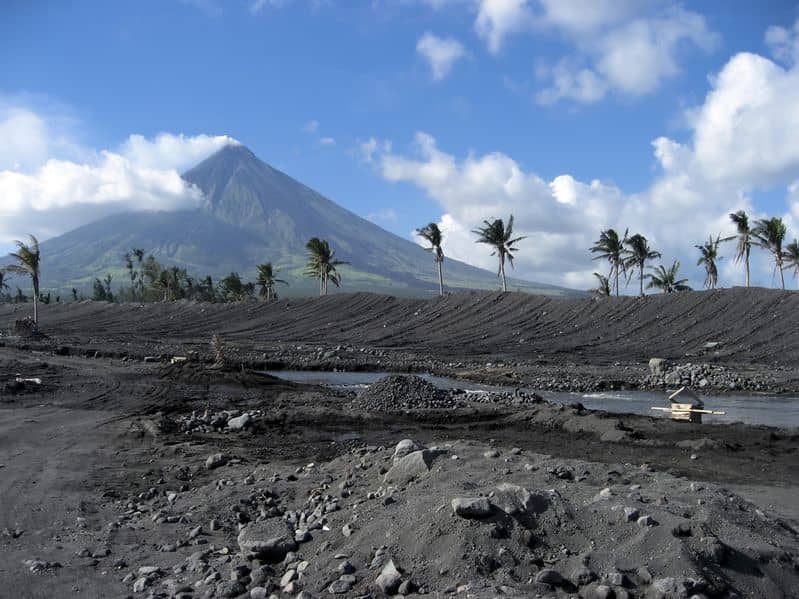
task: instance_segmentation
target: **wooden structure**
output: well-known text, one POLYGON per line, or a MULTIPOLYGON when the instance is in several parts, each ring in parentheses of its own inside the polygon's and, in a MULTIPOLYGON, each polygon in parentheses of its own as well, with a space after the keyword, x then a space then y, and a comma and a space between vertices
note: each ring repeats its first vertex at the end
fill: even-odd
POLYGON ((725 415, 725 412, 709 410, 705 410, 702 400, 692 391, 686 387, 682 387, 668 396, 668 398, 671 403, 671 408, 661 407, 652 407, 651 410, 670 412, 672 420, 696 423, 702 423, 702 414, 721 415, 725 415))

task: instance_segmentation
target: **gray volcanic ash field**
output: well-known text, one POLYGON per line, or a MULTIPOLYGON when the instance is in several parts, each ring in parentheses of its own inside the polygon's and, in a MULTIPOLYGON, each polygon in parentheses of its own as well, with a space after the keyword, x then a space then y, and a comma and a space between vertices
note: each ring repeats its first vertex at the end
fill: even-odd
MULTIPOLYGON (((735 424, 690 425, 655 417, 591 411, 579 404, 556 406, 526 392, 474 396, 436 388, 416 377, 393 377, 358 391, 295 383, 259 374, 259 370, 287 368, 428 372, 527 387, 583 389, 634 388, 661 389, 686 380, 708 392, 748 391, 791 392, 797 388, 796 294, 738 289, 643 299, 557 300, 520 295, 468 294, 423 302, 362 294, 264 304, 52 305, 42 309, 43 339, 0 338, 0 576, 2 597, 386 597, 799 597, 799 430, 735 424), (214 367, 210 339, 216 333, 225 341, 225 366, 214 367), (651 375, 647 363, 652 356, 669 359, 665 373, 651 375), (171 365, 169 357, 189 355, 196 359, 171 365)), ((9 322, 23 314, 21 307, 1 306, 0 321, 9 322)), ((723 409, 723 394, 713 404, 723 409)))

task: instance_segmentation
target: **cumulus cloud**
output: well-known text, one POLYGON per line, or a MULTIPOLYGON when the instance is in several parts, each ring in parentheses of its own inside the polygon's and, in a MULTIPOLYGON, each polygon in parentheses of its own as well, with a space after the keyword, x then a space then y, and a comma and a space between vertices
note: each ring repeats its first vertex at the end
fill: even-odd
POLYGON ((96 151, 76 146, 46 118, 27 108, 19 107, 0 114, 0 126, 5 148, 0 163, 0 244, 32 232, 43 240, 110 214, 121 211, 174 210, 198 206, 203 200, 199 190, 186 184, 178 173, 195 164, 225 145, 239 143, 227 136, 187 136, 162 133, 151 139, 132 134, 118 149, 96 151), (83 156, 82 160, 57 156, 66 154, 83 156))
POLYGON ((238 141, 228 136, 211 136, 203 134, 192 136, 161 133, 152 139, 148 139, 141 135, 135 134, 130 136, 121 146, 120 153, 137 166, 163 170, 173 170, 184 171, 194 166, 207 157, 227 145, 239 145, 238 141))
POLYGON ((575 7, 574 3, 546 3, 544 23, 563 30, 576 44, 575 54, 562 59, 548 70, 543 69, 542 74, 552 82, 536 96, 541 103, 550 104, 564 98, 583 103, 591 103, 602 99, 610 91, 633 97, 652 93, 668 78, 676 76, 680 71, 678 55, 685 46, 692 46, 707 52, 712 51, 718 43, 718 36, 710 30, 702 16, 679 7, 671 7, 655 15, 643 15, 631 20, 625 20, 636 6, 640 11, 646 4, 598 3, 584 14, 566 9, 575 7))
POLYGON ((792 64, 799 60, 799 19, 797 19, 792 28, 788 29, 780 26, 772 26, 767 29, 765 36, 765 42, 771 50, 774 57, 779 60, 792 64))
POLYGON ((431 69, 433 79, 437 81, 445 78, 450 72, 455 63, 466 56, 466 51, 462 44, 458 41, 452 38, 440 38, 429 32, 427 32, 418 40, 416 49, 419 54, 426 59, 431 69))
MULTIPOLYGON (((374 165, 385 180, 418 186, 443 209, 439 225, 446 236, 446 255, 495 270, 495 259, 475 242, 471 231, 486 218, 515 216, 517 231, 530 237, 521 244, 515 272, 525 278, 574 287, 592 287, 594 271, 607 272, 607 264, 593 262, 588 250, 602 229, 610 227, 644 234, 663 255, 663 263, 679 260, 692 285, 700 288, 705 275, 696 264, 695 244, 701 244, 711 235, 735 233, 727 214, 743 208, 754 219, 770 216, 784 216, 794 237, 799 231, 799 90, 797 67, 786 69, 764 57, 743 53, 733 56, 713 79, 703 104, 687 112, 692 134, 685 144, 663 136, 652 141, 652 151, 659 170, 649 187, 633 194, 601 180, 582 181, 566 173, 547 180, 501 152, 458 157, 441 149, 432 134, 417 132, 410 152, 399 153, 374 141, 368 147, 374 165), (786 204, 783 214, 766 214, 753 202, 752 193, 755 189, 785 190, 786 204)), ((733 260, 733 243, 721 251, 726 257, 720 264, 722 285, 743 284, 743 268, 733 260)), ((757 251, 753 257, 753 282, 770 286, 772 269, 767 254, 757 251)))
POLYGON ((485 42, 492 53, 499 53, 507 36, 511 34, 530 29, 534 21, 533 13, 528 0, 478 0, 477 13, 475 24, 475 29, 477 33, 485 42))

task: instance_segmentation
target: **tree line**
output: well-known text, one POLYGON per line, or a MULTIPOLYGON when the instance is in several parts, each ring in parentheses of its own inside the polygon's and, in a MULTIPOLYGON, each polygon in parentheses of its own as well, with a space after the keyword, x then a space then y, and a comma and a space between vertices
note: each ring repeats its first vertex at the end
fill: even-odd
MULTIPOLYGON (((198 280, 178 266, 164 266, 141 248, 134 248, 123 256, 129 284, 112 288, 113 275, 109 274, 103 279, 96 278, 92 287, 92 299, 100 301, 173 301, 183 299, 208 302, 227 302, 255 300, 256 294, 266 302, 278 299, 277 286, 290 284, 278 277, 279 271, 269 262, 258 264, 256 281, 247 282, 235 271, 215 282, 209 274, 198 280)), ((610 266, 608 274, 594 273, 599 283, 595 293, 602 295, 620 295, 620 278, 626 278, 626 285, 637 274, 640 295, 644 295, 644 280, 648 289, 658 289, 665 293, 688 290, 687 279, 679 277, 680 262, 674 260, 671 265, 648 266, 651 261, 662 257, 661 253, 651 248, 646 237, 639 233, 619 235, 616 230, 610 228, 600 232, 600 237, 590 249, 596 260, 606 260, 610 266)), ((723 238, 718 235, 695 247, 700 253, 696 264, 705 268, 704 287, 715 290, 718 282, 719 247, 725 242, 736 241, 735 260, 745 266, 746 286, 750 286, 750 257, 753 246, 768 251, 773 257, 775 274, 779 271, 781 287, 785 287, 784 270, 791 269, 799 276, 799 243, 796 239, 784 246, 788 229, 780 217, 760 219, 751 224, 748 215, 742 210, 728 215, 738 231, 735 235, 723 238)), ((31 234, 28 242, 16 241, 17 250, 9 255, 16 263, 0 268, 0 301, 28 301, 19 287, 15 296, 10 295, 6 277, 10 274, 30 277, 33 289, 33 321, 38 324, 38 304, 51 302, 51 296, 40 294, 41 259, 38 240, 31 234)), ((487 244, 498 261, 497 275, 503 292, 507 291, 505 264, 513 266, 517 245, 525 236, 514 236, 514 218, 511 214, 506 223, 503 219, 488 219, 472 232, 477 236, 476 243, 487 244)), ((306 243, 307 259, 304 274, 318 281, 320 297, 327 294, 329 282, 340 287, 342 277, 337 268, 350 263, 336 258, 335 251, 326 240, 314 237, 306 243)), ((442 247, 443 234, 435 222, 415 231, 428 245, 438 271, 439 294, 444 295, 443 265, 445 257, 442 247)), ((81 298, 74 287, 71 291, 73 302, 81 298)))
MULTIPOLYGON (((778 217, 759 219, 752 223, 744 210, 728 214, 736 229, 736 234, 728 237, 710 236, 705 243, 693 246, 699 251, 697 266, 702 266, 705 271, 704 288, 715 289, 718 284, 718 263, 722 258, 719 247, 726 242, 736 242, 734 255, 735 263, 744 263, 746 286, 750 286, 750 260, 752 248, 759 248, 770 253, 774 263, 773 276, 779 273, 781 288, 785 288, 784 273, 785 269, 793 269, 795 277, 799 272, 799 242, 795 239, 786 245, 787 228, 782 219, 778 217)), ((647 239, 641 234, 630 235, 627 229, 621 237, 613 228, 600 231, 600 237, 589 250, 595 254, 594 260, 606 260, 610 266, 608 275, 594 272, 599 284, 594 293, 601 295, 619 295, 619 278, 624 275, 628 285, 633 275, 638 274, 640 295, 644 295, 644 280, 648 279, 646 289, 657 289, 665 293, 688 290, 687 279, 679 277, 680 263, 676 260, 668 267, 661 265, 649 268, 651 272, 644 274, 647 263, 662 257, 661 253, 651 248, 647 239)))

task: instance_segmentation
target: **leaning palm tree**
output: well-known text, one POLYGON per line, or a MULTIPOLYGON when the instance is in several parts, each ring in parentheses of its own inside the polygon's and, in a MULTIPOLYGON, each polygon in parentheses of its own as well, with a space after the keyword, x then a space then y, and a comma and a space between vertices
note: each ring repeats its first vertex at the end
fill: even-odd
POLYGON ((752 242, 752 230, 749 225, 749 220, 745 211, 741 210, 734 213, 730 213, 729 217, 736 226, 737 230, 737 235, 723 239, 722 241, 727 241, 737 239, 737 243, 735 259, 736 263, 742 260, 745 262, 746 276, 746 287, 750 287, 750 257, 752 242))
POLYGON ((33 290, 33 303, 34 313, 33 317, 34 325, 38 328, 38 310, 40 267, 40 256, 39 243, 35 236, 29 235, 29 243, 25 243, 20 241, 14 241, 18 248, 17 252, 8 254, 17 261, 17 264, 5 266, 1 270, 5 273, 10 273, 30 276, 32 280, 33 290))
POLYGON ((714 240, 710 235, 708 241, 701 245, 694 245, 700 251, 700 256, 697 262, 697 266, 703 265, 706 271, 706 277, 704 283, 705 288, 714 289, 718 282, 718 276, 717 261, 722 258, 718 255, 719 244, 724 240, 719 236, 714 240))
POLYGON ((492 255, 498 256, 499 263, 498 276, 501 276, 502 284, 502 291, 507 293, 507 287, 505 273, 505 261, 507 259, 513 269, 513 252, 518 251, 514 244, 526 238, 524 236, 513 238, 513 228, 514 218, 511 214, 506 226, 502 219, 484 220, 484 226, 472 231, 474 233, 478 235, 477 243, 482 243, 487 244, 493 247, 492 255))
POLYGON ((306 275, 318 279, 320 287, 320 296, 326 295, 328 288, 328 282, 333 282, 337 287, 340 286, 340 276, 335 267, 342 265, 349 264, 348 262, 335 260, 335 252, 330 247, 327 241, 315 237, 310 239, 306 245, 309 254, 309 258, 305 272, 306 275))
MULTIPOLYGON (((784 264, 783 269, 792 268, 794 272, 794 279, 799 275, 799 241, 795 239, 787 245, 783 254, 784 264)), ((0 285, 0 292, 2 292, 2 285, 0 285)))
POLYGON ((596 295, 602 297, 610 296, 611 292, 609 278, 595 271, 593 274, 597 279, 599 285, 592 291, 596 295))
POLYGON ((619 294, 619 277, 624 263, 623 259, 624 247, 628 231, 626 230, 622 239, 614 229, 607 229, 600 232, 600 237, 590 249, 592 253, 599 254, 593 258, 594 260, 605 259, 610 263, 610 273, 608 278, 613 280, 614 288, 617 297, 619 294))
POLYGON ((638 268, 639 272, 639 279, 640 295, 643 296, 644 292, 643 282, 644 278, 644 269, 648 261, 661 257, 661 253, 651 249, 647 240, 642 234, 635 234, 625 239, 625 243, 623 268, 629 271, 628 280, 628 284, 632 274, 633 269, 638 268))
POLYGON ((650 279, 647 288, 654 288, 659 289, 664 293, 671 293, 677 291, 684 291, 692 289, 687 285, 688 279, 678 279, 678 273, 680 265, 679 261, 674 261, 671 267, 666 269, 662 264, 653 269, 653 273, 646 274, 646 277, 650 279))
POLYGON ((442 234, 437 224, 432 222, 424 227, 416 230, 416 234, 421 237, 429 243, 430 247, 425 249, 433 253, 434 260, 437 264, 439 281, 439 295, 443 297, 444 293, 442 267, 444 259, 444 254, 441 247, 442 238, 442 234))
POLYGON ((276 278, 279 270, 274 269, 271 262, 257 265, 258 273, 256 283, 260 288, 260 296, 265 298, 265 301, 270 301, 276 297, 275 284, 278 283, 289 285, 287 281, 276 278))
POLYGON ((754 244, 771 252, 774 258, 775 264, 775 271, 779 271, 781 283, 781 288, 785 289, 783 270, 783 250, 782 245, 786 236, 787 230, 785 225, 781 218, 777 217, 773 217, 769 219, 759 219, 751 232, 754 244))

